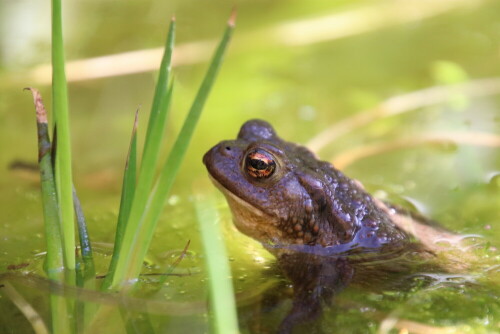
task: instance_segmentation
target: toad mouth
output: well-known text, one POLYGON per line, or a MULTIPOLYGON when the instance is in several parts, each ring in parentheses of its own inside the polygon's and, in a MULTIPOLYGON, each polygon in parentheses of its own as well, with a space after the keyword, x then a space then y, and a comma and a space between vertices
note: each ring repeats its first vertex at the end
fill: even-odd
POLYGON ((231 199, 244 207, 248 210, 259 216, 264 216, 264 214, 261 210, 247 202, 228 189, 226 188, 209 173, 209 177, 213 184, 225 195, 230 197, 230 199, 231 199))

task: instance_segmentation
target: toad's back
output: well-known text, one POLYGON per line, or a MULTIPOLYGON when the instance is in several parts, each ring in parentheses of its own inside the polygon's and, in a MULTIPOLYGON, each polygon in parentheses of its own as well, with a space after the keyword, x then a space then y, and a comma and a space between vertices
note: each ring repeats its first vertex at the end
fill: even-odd
POLYGON ((244 124, 235 140, 220 142, 205 154, 203 160, 215 185, 224 193, 232 212, 235 225, 242 232, 259 241, 277 257, 278 264, 293 285, 294 299, 292 308, 280 325, 279 333, 291 333, 293 327, 299 323, 318 317, 322 309, 322 302, 330 303, 334 295, 356 278, 364 282, 373 282, 377 276, 387 278, 379 260, 374 272, 363 275, 364 270, 373 266, 364 266, 362 262, 385 259, 387 272, 405 270, 399 262, 395 267, 389 259, 396 261, 405 260, 398 255, 402 252, 417 250, 427 250, 416 254, 431 254, 440 248, 438 241, 445 240, 454 245, 461 237, 431 224, 424 218, 404 210, 391 207, 369 195, 357 181, 350 179, 327 162, 320 161, 306 148, 281 139, 267 122, 252 119, 244 124), (409 243, 411 235, 419 243, 409 243), (366 256, 368 252, 375 256, 366 256))
POLYGON ((243 125, 236 140, 221 142, 204 155, 203 160, 214 182, 226 197, 231 208, 236 226, 244 233, 260 241, 264 244, 327 246, 346 245, 371 250, 391 246, 401 246, 409 237, 393 223, 389 212, 369 195, 357 181, 350 179, 327 162, 318 160, 309 150, 302 146, 282 140, 268 123, 260 120, 250 120, 243 125))

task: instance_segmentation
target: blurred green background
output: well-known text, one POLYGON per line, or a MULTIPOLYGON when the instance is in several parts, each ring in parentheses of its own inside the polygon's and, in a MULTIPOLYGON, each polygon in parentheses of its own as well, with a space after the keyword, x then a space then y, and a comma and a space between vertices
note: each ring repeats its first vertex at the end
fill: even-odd
MULTIPOLYGON (((193 194, 212 195, 215 191, 208 181, 201 160, 203 153, 220 140, 234 138, 242 122, 251 118, 263 118, 272 123, 283 138, 304 144, 335 123, 367 110, 376 111, 378 106, 389 98, 436 86, 472 83, 481 96, 472 98, 468 92, 444 90, 438 102, 425 107, 425 97, 417 99, 410 112, 371 122, 325 144, 319 155, 327 161, 373 144, 416 140, 427 134, 454 133, 464 141, 416 145, 408 145, 354 161, 343 169, 347 174, 362 181, 368 189, 396 201, 409 203, 454 231, 481 235, 494 247, 498 247, 500 214, 500 84, 497 80, 487 87, 479 79, 500 77, 500 2, 494 0, 304 1, 296 0, 210 1, 190 0, 162 1, 142 0, 118 1, 64 1, 64 21, 75 183, 88 219, 92 239, 103 258, 110 253, 117 213, 122 173, 135 109, 140 105, 142 131, 150 108, 160 54, 170 17, 175 14, 178 23, 174 73, 176 88, 165 152, 178 131, 204 73, 210 56, 233 6, 238 8, 237 27, 226 59, 201 119, 152 245, 150 266, 167 259, 172 250, 181 250, 190 239, 193 257, 184 266, 202 266, 199 240, 193 207, 193 194), (475 138, 487 138, 479 145, 468 145, 475 138)), ((0 7, 0 194, 1 221, 0 271, 5 271, 9 264, 30 263, 26 271, 40 272, 39 255, 44 250, 42 214, 37 173, 8 167, 17 161, 36 163, 36 127, 31 97, 21 89, 27 86, 39 88, 50 110, 50 89, 50 1, 2 0, 0 7)), ((238 292, 261 281, 261 271, 272 259, 259 245, 233 230, 224 200, 217 193, 238 292)), ((487 311, 480 306, 494 301, 479 302, 483 295, 496 295, 484 287, 465 291, 478 301, 465 316, 454 310, 465 292, 451 294, 448 314, 424 314, 419 320, 426 319, 436 324, 466 324, 476 329, 489 330, 500 323, 498 306, 487 311)), ((178 300, 200 299, 197 292, 204 291, 203 274, 181 281, 165 295, 178 300)), ((346 333, 360 324, 346 318, 346 333)), ((399 301, 392 301, 383 312, 399 307, 399 301)), ((367 320, 372 328, 377 328, 377 321, 367 320)))

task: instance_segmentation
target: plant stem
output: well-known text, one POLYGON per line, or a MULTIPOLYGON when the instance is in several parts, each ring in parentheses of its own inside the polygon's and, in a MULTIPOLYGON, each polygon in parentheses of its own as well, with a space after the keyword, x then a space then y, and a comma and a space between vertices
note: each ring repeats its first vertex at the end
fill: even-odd
MULTIPOLYGON (((65 72, 62 27, 62 15, 61 0, 52 0, 52 81, 52 92, 54 120, 58 130, 57 141, 57 147, 55 167, 55 173, 59 206, 61 213, 62 234, 64 249, 64 259, 66 270, 73 273, 75 269, 75 242, 74 219, 72 189, 71 155, 70 144, 67 85, 65 72)), ((68 284, 75 284, 71 280, 68 284)))
POLYGON ((137 278, 140 272, 143 261, 149 247, 157 223, 168 195, 181 164, 198 120, 209 93, 213 85, 232 34, 234 27, 234 14, 229 21, 224 35, 217 49, 204 79, 178 136, 163 168, 159 178, 152 191, 148 199, 145 212, 138 212, 134 218, 132 210, 130 219, 137 228, 128 230, 124 238, 129 246, 126 253, 122 255, 118 262, 116 271, 121 275, 113 278, 112 287, 117 288, 122 286, 128 282, 137 278))
POLYGON ((159 156, 160 146, 163 140, 167 119, 167 115, 171 100, 173 87, 172 86, 167 90, 171 67, 171 61, 175 36, 175 20, 172 19, 166 41, 165 50, 162 60, 148 127, 140 171, 134 192, 129 215, 124 224, 123 240, 119 238, 114 251, 110 269, 108 273, 110 277, 103 288, 117 288, 117 282, 121 282, 118 286, 125 282, 125 273, 130 265, 129 254, 133 251, 134 240, 138 231, 142 229, 141 220, 147 205, 148 195, 150 194, 153 183, 159 156))
POLYGON ((205 200, 196 200, 196 210, 203 243, 205 261, 209 279, 210 301, 210 317, 211 327, 214 333, 227 334, 239 334, 236 310, 236 306, 230 268, 226 253, 226 251, 219 224, 219 219, 215 210, 215 206, 213 202, 205 200))
MULTIPOLYGON (((32 94, 35 106, 37 118, 38 148, 41 183, 45 233, 47 248, 47 253, 44 265, 45 270, 49 279, 59 282, 64 282, 64 251, 61 238, 61 228, 59 212, 53 168, 51 157, 51 145, 48 132, 48 127, 47 114, 40 93, 35 89, 31 88, 27 88, 32 94)), ((69 333, 69 328, 68 317, 65 298, 50 294, 50 300, 52 319, 52 332, 57 333, 69 333)))
POLYGON ((101 287, 101 290, 107 290, 111 285, 113 274, 116 269, 116 265, 119 258, 124 235, 126 230, 126 228, 135 191, 137 157, 137 139, 138 117, 138 111, 137 109, 135 116, 130 145, 126 161, 122 185, 122 189, 118 219, 116 230, 113 253, 108 272, 101 287))

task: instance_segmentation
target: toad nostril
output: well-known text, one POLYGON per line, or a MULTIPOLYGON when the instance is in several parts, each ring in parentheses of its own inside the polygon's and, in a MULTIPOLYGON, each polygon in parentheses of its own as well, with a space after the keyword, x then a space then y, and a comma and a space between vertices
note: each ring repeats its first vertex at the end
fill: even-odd
POLYGON ((234 152, 232 145, 229 145, 225 143, 222 145, 218 146, 218 150, 219 154, 220 154, 225 157, 231 157, 234 152))

